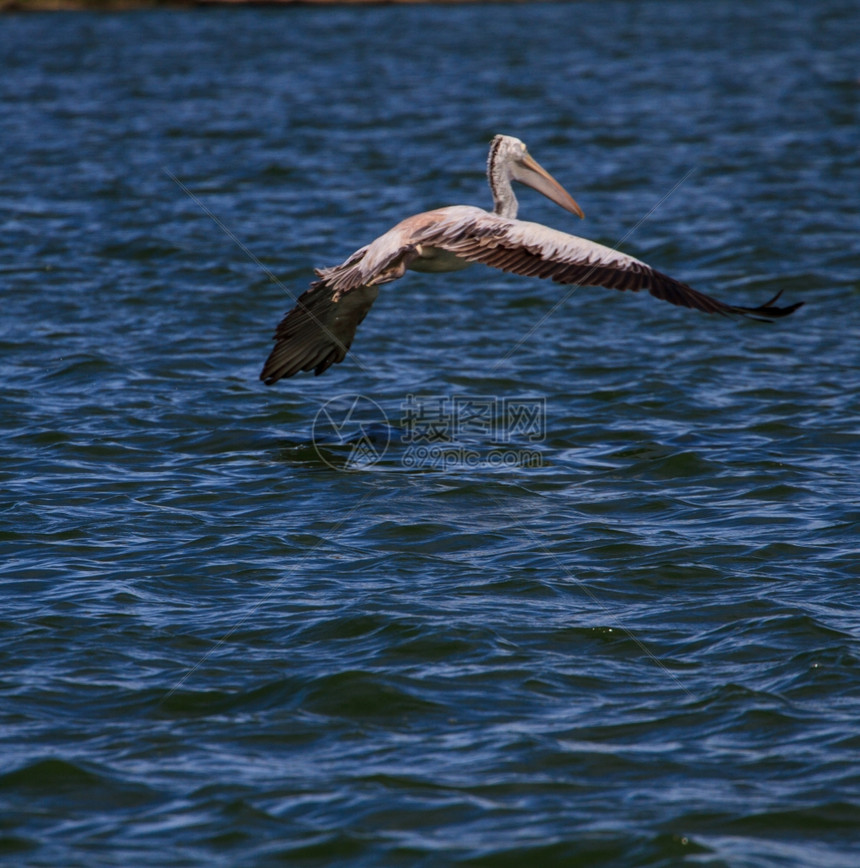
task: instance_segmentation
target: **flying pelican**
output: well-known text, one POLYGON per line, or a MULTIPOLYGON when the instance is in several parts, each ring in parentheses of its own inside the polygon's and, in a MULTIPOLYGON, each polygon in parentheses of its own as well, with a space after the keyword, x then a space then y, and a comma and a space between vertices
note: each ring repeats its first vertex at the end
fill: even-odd
POLYGON ((274 338, 276 342, 259 376, 268 385, 302 371, 314 370, 317 376, 346 357, 356 331, 378 295, 380 285, 399 279, 407 269, 431 273, 459 270, 476 262, 525 276, 548 278, 562 284, 596 285, 621 290, 639 291, 644 288, 660 300, 710 313, 733 314, 767 321, 792 314, 803 302, 780 308, 774 305, 780 294, 755 309, 727 304, 690 287, 615 249, 538 224, 516 219, 518 204, 511 182, 516 181, 533 188, 564 209, 582 218, 584 212, 566 190, 532 158, 522 140, 497 134, 490 145, 487 174, 494 201, 493 213, 471 206, 449 206, 411 216, 354 253, 338 266, 314 270, 318 278, 279 323, 274 338))

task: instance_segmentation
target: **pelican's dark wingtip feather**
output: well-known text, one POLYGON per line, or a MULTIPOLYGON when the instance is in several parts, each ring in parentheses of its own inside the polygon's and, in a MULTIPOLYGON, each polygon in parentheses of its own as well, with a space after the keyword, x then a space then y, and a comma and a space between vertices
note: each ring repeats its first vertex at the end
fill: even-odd
POLYGON ((775 306, 775 302, 781 297, 783 290, 779 290, 771 299, 755 308, 741 307, 735 307, 734 310, 750 319, 765 322, 771 322, 775 319, 783 318, 790 315, 799 308, 805 304, 801 301, 784 307, 775 306))
POLYGON ((318 376, 332 365, 343 361, 349 350, 357 327, 363 319, 376 297, 378 291, 377 287, 361 286, 339 294, 333 291, 326 278, 313 282, 310 289, 301 295, 294 308, 285 315, 279 324, 274 335, 275 344, 260 373, 260 379, 269 387, 281 379, 291 377, 301 371, 313 371, 318 376))

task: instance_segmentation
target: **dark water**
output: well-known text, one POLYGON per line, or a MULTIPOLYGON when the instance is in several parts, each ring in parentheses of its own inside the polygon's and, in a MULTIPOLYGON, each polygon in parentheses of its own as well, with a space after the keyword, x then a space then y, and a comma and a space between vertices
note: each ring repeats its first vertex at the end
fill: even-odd
POLYGON ((2 17, 0 417, 1 686, 0 858, 14 865, 856 866, 860 849, 860 459, 860 219, 860 20, 853 2, 636 2, 409 8, 253 10, 2 17), (519 135, 584 206, 585 224, 526 191, 522 215, 614 244, 727 301, 758 304, 780 289, 806 307, 777 325, 726 321, 608 290, 566 288, 477 268, 448 276, 414 275, 384 289, 344 365, 267 388, 256 380, 276 322, 317 265, 332 265, 407 214, 444 203, 487 204, 483 167, 488 140, 498 131, 519 135))

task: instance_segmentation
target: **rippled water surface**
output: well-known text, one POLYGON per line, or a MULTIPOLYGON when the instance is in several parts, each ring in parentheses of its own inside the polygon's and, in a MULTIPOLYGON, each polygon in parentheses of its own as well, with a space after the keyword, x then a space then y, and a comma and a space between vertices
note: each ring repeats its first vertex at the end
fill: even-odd
POLYGON ((860 223, 859 219, 860 25, 853 2, 633 2, 34 15, 0 17, 3 162, 0 166, 0 434, 0 684, 0 858, 16 865, 855 866, 860 838, 860 533, 860 223), (477 268, 445 276, 412 274, 383 289, 345 364, 266 387, 257 379, 275 324, 318 266, 335 264, 409 213, 448 203, 487 204, 485 149, 494 132, 517 134, 584 206, 584 224, 527 190, 520 197, 523 216, 615 245, 704 290, 736 303, 759 304, 779 290, 805 307, 774 325, 719 319, 617 291, 566 287, 477 268))

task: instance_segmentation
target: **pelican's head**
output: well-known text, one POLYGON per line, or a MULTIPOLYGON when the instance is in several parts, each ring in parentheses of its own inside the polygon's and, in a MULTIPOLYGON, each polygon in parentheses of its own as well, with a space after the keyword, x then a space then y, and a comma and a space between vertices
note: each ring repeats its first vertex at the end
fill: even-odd
MULTIPOLYGON (((525 144, 519 139, 511 136, 496 135, 491 144, 488 161, 488 173, 490 184, 496 198, 496 212, 501 213, 512 210, 501 203, 500 197, 504 196, 502 188, 507 181, 508 188, 511 181, 518 181, 536 190, 566 210, 582 218, 584 214, 574 199, 529 153, 525 144)), ((513 213, 506 216, 515 216, 516 202, 511 190, 511 197, 513 201, 513 213)))

